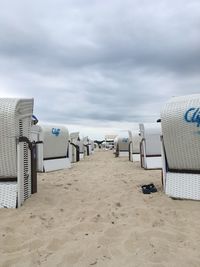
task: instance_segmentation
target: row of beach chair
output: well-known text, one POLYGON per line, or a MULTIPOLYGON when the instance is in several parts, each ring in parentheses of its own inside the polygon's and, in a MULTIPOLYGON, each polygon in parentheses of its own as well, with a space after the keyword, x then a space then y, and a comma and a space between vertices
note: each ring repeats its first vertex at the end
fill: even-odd
POLYGON ((94 142, 87 137, 80 139, 78 132, 69 134, 68 130, 64 125, 44 124, 37 124, 38 120, 33 115, 34 99, 0 98, 0 185, 0 208, 13 208, 20 207, 24 201, 37 191, 37 172, 44 172, 57 170, 71 167, 71 163, 74 163, 90 155, 94 152, 94 142))
MULTIPOLYGON (((131 161, 136 161, 140 160, 141 166, 145 169, 162 169, 162 181, 164 190, 167 195, 173 198, 200 200, 200 94, 189 95, 178 97, 174 97, 167 102, 162 108, 159 122, 153 123, 147 123, 139 124, 137 129, 129 131, 129 146, 125 147, 131 161)), ((120 156, 120 151, 118 153, 120 156)))
MULTIPOLYGON (((67 128, 61 125, 41 125, 33 122, 33 99, 23 99, 1 98, 0 105, 0 207, 20 207, 27 198, 37 191, 37 171, 50 171, 70 167, 72 162, 76 162, 85 156, 92 154, 94 150, 94 142, 87 137, 80 139, 78 133, 69 133, 67 128)), ((142 168, 149 169, 162 168, 162 180, 165 193, 169 196, 175 198, 200 200, 200 94, 174 97, 165 104, 160 115, 160 123, 148 124, 140 124, 137 131, 129 131, 129 137, 120 137, 114 142, 118 144, 116 153, 120 156, 126 156, 128 151, 130 160, 134 161, 140 159, 142 168)))

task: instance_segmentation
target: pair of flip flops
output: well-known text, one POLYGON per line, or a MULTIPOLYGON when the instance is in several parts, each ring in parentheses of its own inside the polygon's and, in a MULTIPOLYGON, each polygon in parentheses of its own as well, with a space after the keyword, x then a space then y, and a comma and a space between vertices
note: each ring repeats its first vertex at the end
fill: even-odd
POLYGON ((150 194, 158 191, 157 190, 157 189, 153 183, 146 185, 142 185, 141 188, 142 186, 142 190, 143 194, 150 194))

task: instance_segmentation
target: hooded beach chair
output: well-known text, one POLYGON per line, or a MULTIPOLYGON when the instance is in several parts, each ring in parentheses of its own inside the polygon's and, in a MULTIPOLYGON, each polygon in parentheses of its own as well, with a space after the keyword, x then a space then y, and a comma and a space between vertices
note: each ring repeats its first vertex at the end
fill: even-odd
POLYGON ((162 139, 163 170, 163 183, 166 194, 174 198, 178 198, 200 200, 200 94, 196 95, 189 95, 172 98, 164 107, 161 113, 162 139))
POLYGON ((91 154, 94 154, 94 140, 91 140, 90 138, 91 150, 91 154))
POLYGON ((115 156, 118 157, 129 157, 129 140, 128 133, 122 133, 124 134, 119 134, 114 140, 114 146, 115 156))
POLYGON ((13 208, 20 207, 26 199, 30 198, 32 191, 32 180, 31 157, 31 151, 30 132, 33 110, 33 99, 0 98, 0 207, 9 208, 13 208))
POLYGON ((68 130, 65 126, 50 124, 52 125, 44 124, 38 124, 32 126, 31 131, 31 138, 36 142, 37 146, 37 170, 40 172, 46 172, 53 171, 61 169, 70 168, 71 164, 69 157, 69 134, 68 130))
POLYGON ((83 138, 83 144, 84 156, 89 156, 90 155, 91 145, 89 141, 89 140, 88 136, 87 136, 83 138))
POLYGON ((142 137, 140 144, 140 152, 141 166, 145 169, 161 169, 162 167, 161 152, 161 127, 160 123, 145 123, 139 125, 140 129, 141 139, 142 137))
POLYGON ((79 138, 77 142, 77 144, 79 147, 79 159, 82 160, 84 159, 84 148, 83 139, 81 139, 79 138))
POLYGON ((114 141, 117 136, 118 135, 110 134, 109 135, 105 135, 105 148, 111 150, 109 149, 114 149, 114 141))
POLYGON ((129 160, 133 162, 138 161, 140 161, 140 148, 141 136, 139 131, 139 127, 138 130, 128 131, 129 133, 129 160))
POLYGON ((70 162, 73 163, 78 162, 80 160, 79 145, 79 132, 72 132, 74 133, 70 133, 70 137, 69 150, 69 154, 70 162))

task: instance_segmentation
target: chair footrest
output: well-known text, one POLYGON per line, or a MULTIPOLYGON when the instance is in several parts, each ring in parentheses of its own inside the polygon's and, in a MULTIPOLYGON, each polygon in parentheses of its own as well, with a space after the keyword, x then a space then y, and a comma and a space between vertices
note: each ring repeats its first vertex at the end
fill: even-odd
POLYGON ((17 182, 0 182, 0 208, 16 208, 17 204, 17 182))
POLYGON ((167 195, 174 198, 191 199, 196 200, 200 200, 200 174, 181 173, 177 173, 167 172, 166 175, 166 185, 165 190, 167 195))

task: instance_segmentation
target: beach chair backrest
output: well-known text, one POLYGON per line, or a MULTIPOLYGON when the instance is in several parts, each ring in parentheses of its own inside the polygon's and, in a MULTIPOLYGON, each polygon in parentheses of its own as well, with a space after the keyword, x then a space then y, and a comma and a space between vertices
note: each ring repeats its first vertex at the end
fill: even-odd
MULTIPOLYGON (((30 135, 31 121, 33 110, 33 99, 28 99, 6 98, 0 98, 0 178, 7 178, 17 177, 17 142, 18 138, 24 136, 30 139, 30 135)), ((24 146, 24 150, 26 158, 23 160, 28 161, 27 157, 28 157, 27 153, 28 149, 26 143, 24 146)), ((28 162, 24 162, 24 164, 28 167, 28 162)))
POLYGON ((143 123, 145 124, 140 124, 140 128, 141 138, 145 140, 146 151, 146 155, 161 155, 161 138, 160 140, 161 132, 161 127, 160 123, 143 123))
POLYGON ((139 129, 137 132, 136 130, 132 132, 132 141, 133 153, 140 153, 140 148, 141 136, 139 134, 139 129))
POLYGON ((81 153, 85 152, 84 151, 83 139, 82 139, 78 141, 77 140, 77 144, 79 147, 79 152, 81 153))
POLYGON ((76 143, 79 138, 79 132, 73 132, 71 133, 70 134, 70 141, 74 143, 76 143))
POLYGON ((167 161, 169 169, 179 170, 198 171, 200 170, 200 94, 195 95, 188 95, 179 97, 175 97, 168 101, 164 107, 161 112, 161 120, 163 139, 167 161))
POLYGON ((32 119, 33 109, 33 99, 2 98, 0 100, 0 171, 1 185, 3 188, 5 183, 9 182, 13 189, 9 192, 4 187, 4 200, 1 195, 3 201, 10 207, 21 206, 26 199, 30 197, 31 193, 31 162, 30 137, 30 131, 32 119))
POLYGON ((120 151, 128 151, 129 149, 129 138, 125 136, 123 137, 120 136, 118 139, 119 152, 120 151))
POLYGON ((69 133, 67 128, 64 126, 51 124, 53 125, 43 124, 39 124, 41 125, 36 125, 32 127, 32 131, 33 133, 38 132, 38 140, 36 141, 42 141, 43 143, 43 158, 46 159, 64 157, 66 157, 67 153, 69 137, 69 133))
POLYGON ((88 136, 87 136, 83 137, 82 141, 83 139, 83 144, 86 145, 90 144, 89 143, 89 139, 88 136))

